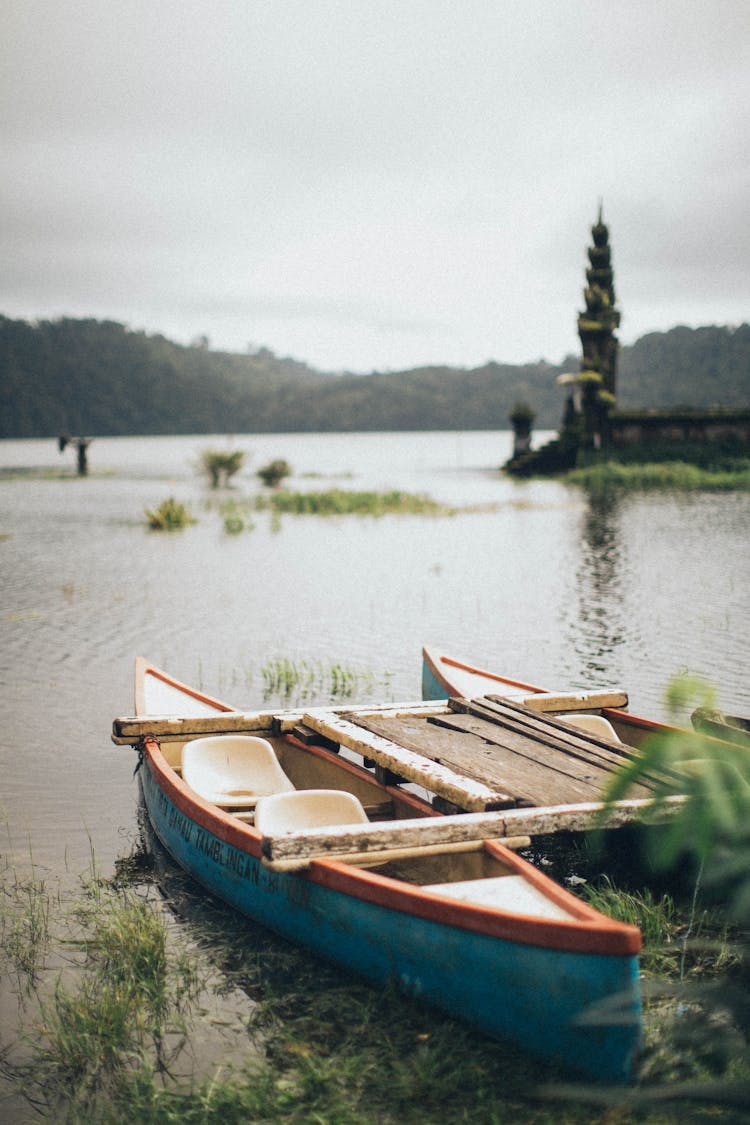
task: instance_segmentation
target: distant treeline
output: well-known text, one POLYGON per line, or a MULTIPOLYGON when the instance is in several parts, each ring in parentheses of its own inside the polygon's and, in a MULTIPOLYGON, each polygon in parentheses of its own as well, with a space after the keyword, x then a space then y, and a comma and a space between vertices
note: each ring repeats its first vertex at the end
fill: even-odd
MULTIPOLYGON (((557 429, 562 412, 563 394, 554 382, 560 373, 578 370, 578 357, 568 356, 559 366, 544 362, 522 365, 491 363, 472 369, 430 367, 360 376, 323 373, 265 349, 245 355, 211 351, 204 341, 194 346, 180 346, 159 335, 147 335, 111 321, 65 319, 31 323, 0 317, 0 437, 47 437, 59 435, 105 435, 390 430, 504 429, 513 406, 522 401, 535 411, 535 429, 557 429)), ((750 324, 737 327, 675 328, 665 333, 651 333, 620 352, 618 405, 623 409, 750 405, 750 324)))

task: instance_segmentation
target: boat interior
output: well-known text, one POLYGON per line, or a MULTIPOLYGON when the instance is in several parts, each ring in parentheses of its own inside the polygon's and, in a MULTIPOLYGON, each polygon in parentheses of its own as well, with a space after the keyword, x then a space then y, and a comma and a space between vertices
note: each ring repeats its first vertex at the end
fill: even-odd
MULTIPOLYGON (((198 795, 246 823, 252 823, 263 838, 327 827, 334 834, 351 825, 435 816, 427 800, 394 786, 385 787, 362 765, 319 748, 299 746, 292 740, 240 735, 219 735, 177 743, 167 743, 169 762, 198 795)), ((378 873, 452 900, 548 919, 572 920, 577 914, 504 861, 501 851, 488 847, 485 839, 471 839, 452 845, 429 847, 406 843, 377 854, 339 857, 348 864, 375 869, 378 873)), ((516 847, 530 842, 520 837, 516 847)))

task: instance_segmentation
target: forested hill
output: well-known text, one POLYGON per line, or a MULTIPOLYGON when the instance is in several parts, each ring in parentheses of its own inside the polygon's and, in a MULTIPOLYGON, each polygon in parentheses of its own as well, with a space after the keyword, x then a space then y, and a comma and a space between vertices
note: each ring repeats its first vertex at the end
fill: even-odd
MULTIPOLYGON (((67 319, 31 323, 0 317, 0 437, 47 437, 59 434, 98 435, 433 429, 507 429, 509 413, 517 402, 527 402, 536 413, 535 428, 558 428, 564 396, 554 382, 559 373, 578 369, 578 358, 569 355, 561 364, 506 365, 492 362, 474 369, 432 367, 362 376, 325 374, 291 359, 279 358, 267 349, 244 355, 211 351, 205 346, 182 347, 162 337, 136 332, 117 322, 67 319)), ((652 333, 620 351, 618 406, 624 409, 679 406, 750 406, 750 324, 738 327, 675 328, 665 333, 652 333)))

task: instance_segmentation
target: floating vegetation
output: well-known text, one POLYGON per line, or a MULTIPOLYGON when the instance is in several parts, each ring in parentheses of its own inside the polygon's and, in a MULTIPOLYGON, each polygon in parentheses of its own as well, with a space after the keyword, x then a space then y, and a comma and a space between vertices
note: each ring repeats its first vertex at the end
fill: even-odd
POLYGON ((714 471, 684 462, 675 461, 644 464, 625 464, 617 462, 608 462, 570 471, 564 478, 567 482, 582 486, 596 496, 614 490, 626 491, 665 489, 684 491, 750 491, 750 461, 738 462, 736 467, 730 470, 714 471))
POLYGON ((288 462, 283 459, 275 459, 257 472, 257 475, 267 487, 277 487, 283 479, 291 474, 292 470, 288 462))
POLYGON ((284 514, 329 516, 350 515, 381 516, 387 514, 451 515, 455 510, 426 497, 396 490, 386 492, 366 491, 352 491, 335 488, 323 491, 282 491, 258 498, 257 505, 284 514))
POLYGON ((206 449, 201 454, 201 468, 208 476, 212 488, 217 488, 222 484, 226 486, 230 480, 243 466, 245 459, 245 452, 241 450, 221 451, 206 449))
POLYGON ((377 684, 374 673, 358 671, 337 662, 277 657, 266 662, 261 669, 264 686, 264 701, 274 697, 288 704, 293 699, 299 704, 314 698, 331 702, 354 699, 357 695, 372 694, 377 684))
POLYGON ((251 505, 231 499, 223 502, 220 507, 220 512, 226 533, 232 535, 240 534, 245 531, 252 531, 255 525, 251 517, 251 505))
POLYGON ((176 501, 174 497, 168 497, 157 509, 151 510, 147 509, 145 513, 149 528, 153 530, 161 530, 170 531, 183 529, 187 526, 196 522, 185 505, 180 502, 176 501))

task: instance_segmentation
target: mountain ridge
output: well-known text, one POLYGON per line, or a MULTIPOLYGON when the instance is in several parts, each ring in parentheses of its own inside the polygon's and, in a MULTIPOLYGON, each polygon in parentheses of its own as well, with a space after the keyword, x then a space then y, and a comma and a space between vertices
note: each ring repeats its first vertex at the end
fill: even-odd
MULTIPOLYGON (((144 434, 507 429, 509 412, 521 401, 535 412, 535 429, 557 429, 562 412, 564 394, 555 382, 558 375, 579 368, 580 358, 570 354, 559 364, 540 362, 514 365, 491 361, 474 369, 438 365, 360 375, 321 372, 298 360, 278 357, 266 347, 248 354, 209 350, 206 341, 180 346, 162 335, 135 331, 117 321, 67 318, 29 322, 0 316, 0 438, 46 437, 64 433, 94 436, 144 434)), ((750 406, 750 323, 737 326, 678 327, 648 334, 620 350, 618 373, 618 407, 624 410, 750 406)))

